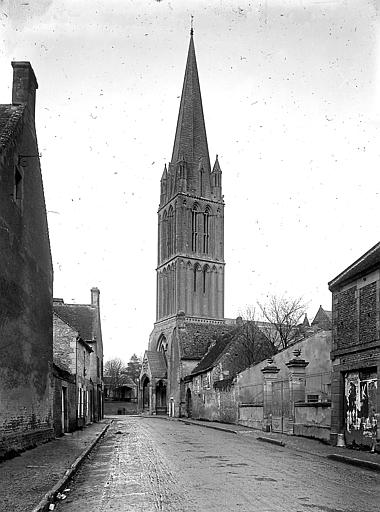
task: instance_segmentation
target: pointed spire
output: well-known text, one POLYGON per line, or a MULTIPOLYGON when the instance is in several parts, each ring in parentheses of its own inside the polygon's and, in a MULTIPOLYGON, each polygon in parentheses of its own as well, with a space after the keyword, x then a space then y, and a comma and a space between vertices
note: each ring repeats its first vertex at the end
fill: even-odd
POLYGON ((208 171, 210 170, 210 165, 206 132, 199 81, 193 38, 193 30, 191 30, 191 34, 187 60, 183 86, 179 112, 171 163, 176 164, 182 155, 191 168, 195 170, 198 166, 199 161, 202 156, 208 171))
POLYGON ((310 327, 310 325, 306 312, 305 315, 302 325, 304 327, 310 327))
POLYGON ((216 173, 220 173, 222 172, 220 166, 218 158, 218 154, 217 153, 216 158, 213 168, 212 172, 216 173))

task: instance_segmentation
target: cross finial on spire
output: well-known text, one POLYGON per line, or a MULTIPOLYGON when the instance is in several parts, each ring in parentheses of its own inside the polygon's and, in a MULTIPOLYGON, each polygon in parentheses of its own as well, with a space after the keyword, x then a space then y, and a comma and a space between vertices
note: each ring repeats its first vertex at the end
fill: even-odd
POLYGON ((193 25, 193 21, 194 17, 195 16, 191 15, 191 27, 190 34, 192 37, 194 32, 193 25))

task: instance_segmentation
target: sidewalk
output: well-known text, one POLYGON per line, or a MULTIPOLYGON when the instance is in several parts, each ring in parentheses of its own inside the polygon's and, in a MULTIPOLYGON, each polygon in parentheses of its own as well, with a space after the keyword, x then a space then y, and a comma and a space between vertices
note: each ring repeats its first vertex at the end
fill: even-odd
POLYGON ((30 450, 26 451, 17 457, 0 463, 0 512, 34 512, 48 510, 48 495, 59 491, 79 465, 83 459, 109 427, 111 421, 109 418, 88 426, 84 429, 68 434, 30 450))
POLYGON ((170 421, 177 421, 232 433, 238 435, 243 435, 248 438, 250 437, 257 440, 270 443, 274 445, 273 449, 284 447, 290 448, 297 451, 311 454, 316 456, 328 458, 380 472, 380 454, 346 448, 341 448, 326 444, 318 440, 272 432, 268 433, 253 429, 240 425, 181 418, 173 418, 156 416, 156 418, 166 419, 170 421))

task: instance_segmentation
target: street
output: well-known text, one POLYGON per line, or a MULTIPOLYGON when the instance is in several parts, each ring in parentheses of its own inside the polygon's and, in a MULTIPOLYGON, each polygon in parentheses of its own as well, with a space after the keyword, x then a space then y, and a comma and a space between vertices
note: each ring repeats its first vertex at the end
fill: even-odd
POLYGON ((380 478, 377 473, 336 462, 320 457, 257 441, 253 435, 236 435, 175 421, 167 421, 157 418, 123 417, 114 421, 107 434, 91 454, 70 484, 65 499, 57 504, 56 508, 59 512, 132 511, 224 511, 275 512, 279 511, 310 512, 378 512, 380 499, 380 478))

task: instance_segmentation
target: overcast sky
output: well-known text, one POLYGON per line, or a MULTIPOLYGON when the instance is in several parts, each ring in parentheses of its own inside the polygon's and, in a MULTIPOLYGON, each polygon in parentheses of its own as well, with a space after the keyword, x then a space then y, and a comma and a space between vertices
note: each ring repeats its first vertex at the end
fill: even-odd
POLYGON ((376 0, 233 0, 161 0, 0 0, 0 103, 11 103, 12 60, 30 60, 39 82, 36 117, 54 266, 54 295, 68 302, 89 303, 91 286, 100 287, 103 336, 106 359, 117 356, 127 361, 133 352, 143 355, 155 318, 155 277, 159 183, 164 165, 171 157, 189 39, 190 15, 194 15, 194 35, 211 161, 219 154, 225 200, 226 317, 236 317, 242 310, 273 293, 304 297, 311 320, 321 304, 330 310, 331 298, 327 283, 380 239, 379 48, 379 24, 376 0))

